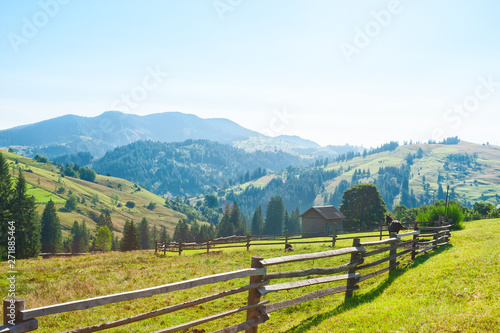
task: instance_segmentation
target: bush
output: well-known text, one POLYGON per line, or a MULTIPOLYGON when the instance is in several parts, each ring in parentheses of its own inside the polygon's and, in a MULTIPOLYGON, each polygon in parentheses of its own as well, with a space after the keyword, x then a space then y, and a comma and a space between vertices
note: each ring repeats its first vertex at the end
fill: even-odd
POLYGON ((131 209, 135 207, 135 202, 129 201, 127 201, 126 206, 127 208, 131 208, 131 209))
MULTIPOLYGON (((445 216, 445 211, 446 209, 444 204, 437 204, 439 205, 428 206, 424 206, 420 207, 417 219, 419 222, 432 221, 438 221, 440 216, 445 216)), ((447 214, 447 218, 452 220, 454 225, 454 229, 461 229, 464 216, 462 210, 462 206, 458 203, 453 201, 448 204, 447 214)))

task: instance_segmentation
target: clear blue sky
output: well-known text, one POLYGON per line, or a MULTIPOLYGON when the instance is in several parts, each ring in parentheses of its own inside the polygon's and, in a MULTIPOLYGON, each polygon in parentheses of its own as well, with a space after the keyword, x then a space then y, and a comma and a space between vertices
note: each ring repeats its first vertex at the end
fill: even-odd
POLYGON ((498 128, 500 120, 500 2, 455 0, 437 1, 416 1, 216 0, 156 1, 52 0, 30 1, 0 0, 0 129, 38 121, 70 113, 91 117, 112 109, 143 115, 168 111, 192 113, 204 118, 219 117, 228 118, 248 128, 273 135, 294 134, 313 140, 323 145, 351 143, 370 147, 392 140, 421 140, 457 135, 466 141, 500 143, 498 128))

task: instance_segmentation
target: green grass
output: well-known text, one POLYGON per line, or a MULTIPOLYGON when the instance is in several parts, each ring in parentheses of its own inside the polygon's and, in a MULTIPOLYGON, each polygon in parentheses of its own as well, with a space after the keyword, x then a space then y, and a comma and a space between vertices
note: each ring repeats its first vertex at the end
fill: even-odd
MULTIPOLYGON (((413 263, 405 255, 400 266, 390 277, 387 273, 361 283, 353 298, 345 304, 343 294, 329 296, 273 313, 269 321, 259 327, 259 332, 491 332, 500 331, 500 286, 497 281, 500 271, 500 219, 468 222, 463 230, 453 232, 451 244, 419 256, 413 263)), ((160 285, 249 267, 251 256, 275 257, 284 255, 281 245, 263 247, 252 247, 250 252, 240 249, 224 249, 222 254, 206 256, 187 251, 180 257, 174 253, 156 256, 151 252, 109 253, 82 257, 39 260, 22 260, 17 262, 18 278, 17 283, 19 296, 25 299, 27 308, 31 308, 160 285)), ((249 279, 239 279, 222 283, 126 302, 103 306, 81 311, 43 317, 39 319, 40 332, 57 332, 134 315, 247 284, 249 279)), ((245 305, 247 293, 243 293, 186 310, 115 329, 108 332, 146 332, 192 320, 245 305)), ((269 272, 275 271, 334 266, 349 261, 349 255, 332 258, 270 267, 269 272)), ((262 298, 274 302, 299 296, 304 293, 326 287, 346 284, 342 282, 270 294, 262 298)), ((208 331, 244 321, 244 313, 200 326, 208 331)), ((331 250, 328 245, 307 244, 294 246, 297 254, 331 250)), ((0 280, 1 293, 6 294, 7 282, 4 278, 0 280)), ((351 246, 351 240, 338 241, 337 247, 351 246)), ((7 269, 5 264, 2 269, 5 278, 7 269)), ((387 254, 381 254, 370 260, 375 260, 387 254)))

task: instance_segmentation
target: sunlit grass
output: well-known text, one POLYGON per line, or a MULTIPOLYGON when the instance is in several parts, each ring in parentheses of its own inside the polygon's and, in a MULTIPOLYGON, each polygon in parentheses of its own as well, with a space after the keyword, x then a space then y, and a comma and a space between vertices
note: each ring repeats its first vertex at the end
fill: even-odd
MULTIPOLYGON (((500 287, 498 280, 500 269, 500 219, 467 222, 464 230, 453 232, 451 244, 419 256, 413 263, 407 256, 400 259, 401 266, 390 275, 386 273, 361 283, 353 298, 345 303, 343 294, 333 295, 272 313, 269 321, 259 327, 259 332, 479 332, 496 332, 500 330, 500 287)), ((288 255, 283 253, 283 245, 251 247, 249 253, 244 249, 223 249, 223 253, 208 255, 185 251, 181 256, 170 252, 165 256, 147 252, 110 253, 70 258, 56 258, 44 260, 22 260, 17 263, 18 277, 17 283, 19 296, 26 299, 26 307, 31 308, 155 286, 250 267, 251 256, 260 256, 267 258, 288 255)), ((247 284, 249 278, 245 278, 142 299, 40 318, 40 332, 58 332, 126 317, 171 305, 247 284)), ((114 329, 108 332, 147 332, 246 305, 246 292, 175 313, 114 329)), ((349 262, 350 255, 269 267, 270 272, 319 267, 330 267, 349 262)), ((346 284, 341 282, 269 294, 261 299, 274 302, 293 298, 317 289, 346 284)), ((200 326, 209 332, 218 328, 244 321, 243 313, 200 326)), ((293 254, 332 250, 330 244, 297 244, 293 254)), ((352 240, 337 241, 336 247, 352 246, 352 240)), ((7 283, 4 277, 0 282, 2 294, 6 293, 7 283)), ((362 275, 388 266, 384 264, 362 272, 362 275)), ((385 253, 366 259, 370 261, 385 257, 385 253)), ((297 279, 285 279, 271 283, 293 281, 297 279)), ((7 270, 4 264, 3 278, 7 270)))

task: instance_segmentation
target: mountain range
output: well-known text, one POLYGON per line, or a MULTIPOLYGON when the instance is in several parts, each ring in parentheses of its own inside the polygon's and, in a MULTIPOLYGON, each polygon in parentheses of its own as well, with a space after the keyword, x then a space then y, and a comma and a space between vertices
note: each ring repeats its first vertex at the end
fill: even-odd
MULTIPOLYGON (((51 158, 74 154, 81 152, 88 152, 95 158, 99 158, 115 148, 141 140, 149 140, 163 142, 182 142, 189 139, 197 140, 202 139, 231 145, 247 150, 265 150, 272 151, 279 150, 294 154, 314 154, 328 156, 334 156, 339 155, 335 148, 323 147, 312 141, 295 136, 289 136, 267 137, 258 132, 247 129, 228 119, 222 118, 212 118, 204 119, 192 114, 173 112, 158 113, 142 116, 114 111, 108 111, 96 117, 86 117, 74 115, 67 115, 27 125, 20 126, 0 131, 0 147, 5 148, 13 147, 19 154, 33 157, 37 154, 51 158)), ((350 146, 353 150, 359 148, 350 146)))

